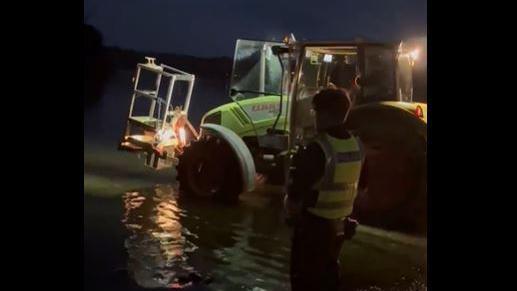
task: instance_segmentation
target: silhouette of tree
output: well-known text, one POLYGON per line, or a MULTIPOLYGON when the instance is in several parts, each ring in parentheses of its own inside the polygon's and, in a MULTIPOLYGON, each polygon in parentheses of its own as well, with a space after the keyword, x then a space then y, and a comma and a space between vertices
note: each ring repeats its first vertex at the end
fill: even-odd
POLYGON ((83 101, 86 108, 98 102, 102 96, 107 82, 111 72, 111 64, 107 54, 107 50, 103 45, 103 39, 101 33, 91 25, 83 24, 83 70, 83 101))

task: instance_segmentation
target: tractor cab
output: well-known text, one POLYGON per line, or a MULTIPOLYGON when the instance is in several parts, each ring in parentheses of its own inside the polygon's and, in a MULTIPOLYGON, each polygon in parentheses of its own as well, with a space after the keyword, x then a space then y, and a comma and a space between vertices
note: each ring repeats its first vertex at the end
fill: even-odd
MULTIPOLYGON (((255 139, 260 147, 285 148, 288 142, 286 133, 289 133, 293 146, 303 139, 308 139, 314 135, 314 120, 311 112, 313 96, 319 91, 326 88, 338 88, 347 91, 354 107, 370 103, 389 102, 412 103, 412 66, 414 59, 414 52, 409 52, 403 45, 356 42, 342 42, 334 43, 326 42, 312 43, 298 42, 291 36, 281 43, 237 39, 230 89, 230 96, 235 100, 234 117, 227 113, 221 120, 221 112, 213 110, 206 115, 217 113, 219 123, 231 128, 247 140, 255 139)), ((212 121, 212 116, 203 121, 212 121)))
POLYGON ((369 43, 300 43, 298 49, 297 69, 293 74, 291 97, 292 102, 291 107, 290 125, 292 137, 294 142, 304 139, 308 139, 314 136, 314 118, 311 113, 312 99, 317 92, 326 88, 338 88, 347 92, 351 100, 352 110, 366 104, 387 102, 412 103, 412 74, 411 65, 412 60, 408 53, 404 52, 401 45, 369 43))

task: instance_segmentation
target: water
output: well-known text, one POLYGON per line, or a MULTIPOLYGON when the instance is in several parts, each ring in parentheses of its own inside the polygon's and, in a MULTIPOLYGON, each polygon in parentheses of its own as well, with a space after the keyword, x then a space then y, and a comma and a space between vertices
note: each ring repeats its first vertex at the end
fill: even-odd
MULTIPOLYGON (((238 205, 225 205, 206 200, 188 198, 178 193, 174 184, 163 184, 125 192, 117 198, 88 198, 86 213, 87 235, 86 252, 95 255, 106 255, 111 258, 112 262, 101 262, 102 266, 87 266, 87 273, 93 274, 96 289, 109 286, 111 290, 128 290, 130 285, 133 291, 142 288, 180 288, 188 290, 289 290, 290 229, 285 225, 281 205, 281 197, 277 191, 267 190, 245 194, 238 205), (113 285, 118 270, 126 276, 113 285), (192 274, 199 276, 192 285, 192 274), (93 219, 99 215, 106 219, 93 219)), ((353 240, 345 243, 342 256, 342 261, 346 282, 344 290, 425 290, 426 243, 421 239, 362 226, 353 240)))
MULTIPOLYGON (((85 112, 84 197, 84 280, 85 290, 156 290, 165 288, 169 290, 289 290, 290 229, 285 225, 281 203, 282 194, 279 188, 265 188, 243 195, 237 205, 223 205, 210 200, 189 198, 187 193, 178 193, 174 170, 156 172, 147 168, 133 155, 115 150, 124 125, 126 111, 129 104, 129 89, 130 72, 121 72, 115 76, 98 106, 85 112)), ((427 239, 361 226, 353 240, 346 242, 341 256, 345 284, 343 290, 426 290, 427 239)), ((224 85, 206 80, 196 85, 192 102, 193 116, 199 119, 202 112, 227 100, 214 94, 224 94, 224 85)))
MULTIPOLYGON (((208 290, 251 290, 256 287, 265 290, 288 290, 288 277, 289 239, 288 232, 281 220, 280 212, 273 213, 270 207, 259 207, 251 205, 260 201, 254 196, 246 196, 241 207, 219 205, 209 201, 191 200, 179 196, 173 187, 166 185, 159 185, 154 188, 128 192, 123 196, 125 211, 123 222, 128 234, 124 244, 128 254, 128 270, 130 274, 140 286, 150 288, 178 286, 191 274, 195 273, 203 279, 212 281, 204 287, 210 286, 208 290)), ((266 204, 270 206, 278 203, 270 201, 266 204)))

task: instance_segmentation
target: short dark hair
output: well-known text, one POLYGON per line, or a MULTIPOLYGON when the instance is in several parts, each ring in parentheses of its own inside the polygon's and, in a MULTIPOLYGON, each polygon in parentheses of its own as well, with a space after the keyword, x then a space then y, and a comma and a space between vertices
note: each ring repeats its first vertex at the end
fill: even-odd
POLYGON ((351 106, 351 102, 347 92, 341 89, 324 89, 317 93, 314 97, 312 101, 313 107, 316 112, 326 112, 332 114, 345 116, 351 106))

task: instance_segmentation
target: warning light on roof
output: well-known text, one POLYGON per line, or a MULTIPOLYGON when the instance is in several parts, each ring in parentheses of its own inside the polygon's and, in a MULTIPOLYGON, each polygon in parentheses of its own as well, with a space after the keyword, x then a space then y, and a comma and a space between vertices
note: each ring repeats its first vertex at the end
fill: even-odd
POLYGON ((418 50, 420 49, 415 49, 409 53, 410 58, 414 61, 418 60, 420 51, 418 50))
POLYGON ((416 60, 418 60, 420 52, 421 51, 417 48, 408 53, 409 59, 412 67, 413 66, 414 66, 416 60))

